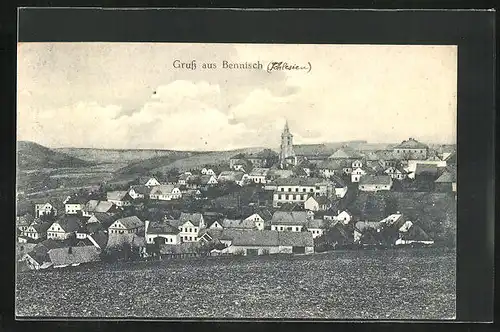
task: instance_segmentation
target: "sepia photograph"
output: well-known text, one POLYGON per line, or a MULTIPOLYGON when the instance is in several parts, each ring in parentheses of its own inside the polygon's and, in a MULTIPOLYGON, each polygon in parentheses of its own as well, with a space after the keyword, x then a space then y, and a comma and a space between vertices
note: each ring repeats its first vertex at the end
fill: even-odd
POLYGON ((403 320, 452 320, 456 318, 457 152, 457 47, 452 45, 182 43, 68 42, 19 42, 17 46, 16 294, 16 318, 159 319, 254 319, 403 320))

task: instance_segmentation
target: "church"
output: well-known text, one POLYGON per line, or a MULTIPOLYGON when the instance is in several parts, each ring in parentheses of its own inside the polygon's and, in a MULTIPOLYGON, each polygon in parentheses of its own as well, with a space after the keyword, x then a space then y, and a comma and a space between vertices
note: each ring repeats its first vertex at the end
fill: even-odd
POLYGON ((279 160, 280 168, 284 169, 295 166, 297 163, 297 158, 293 150, 293 135, 289 132, 288 122, 286 121, 284 129, 281 135, 281 140, 279 160))

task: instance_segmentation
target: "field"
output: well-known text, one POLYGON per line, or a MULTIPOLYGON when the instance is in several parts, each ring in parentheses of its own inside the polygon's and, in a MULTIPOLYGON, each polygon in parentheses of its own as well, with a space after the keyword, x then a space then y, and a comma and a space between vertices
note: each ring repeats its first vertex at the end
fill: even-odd
POLYGON ((368 319, 452 319, 455 315, 455 252, 436 249, 402 249, 394 250, 339 251, 305 256, 284 256, 215 258, 154 262, 105 264, 75 267, 70 270, 58 270, 17 273, 16 312, 18 316, 95 317, 140 317, 277 318, 368 319))

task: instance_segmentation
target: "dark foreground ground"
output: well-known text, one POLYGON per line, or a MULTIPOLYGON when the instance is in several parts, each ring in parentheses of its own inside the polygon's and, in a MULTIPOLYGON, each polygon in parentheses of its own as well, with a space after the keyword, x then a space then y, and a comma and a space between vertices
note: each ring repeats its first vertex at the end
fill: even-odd
POLYGON ((318 318, 341 319, 452 319, 455 315, 455 252, 435 249, 401 249, 395 250, 341 251, 305 256, 287 256, 216 258, 135 263, 124 263, 112 265, 81 266, 69 269, 19 273, 17 277, 16 311, 19 316, 95 317, 198 317, 221 318, 318 318))

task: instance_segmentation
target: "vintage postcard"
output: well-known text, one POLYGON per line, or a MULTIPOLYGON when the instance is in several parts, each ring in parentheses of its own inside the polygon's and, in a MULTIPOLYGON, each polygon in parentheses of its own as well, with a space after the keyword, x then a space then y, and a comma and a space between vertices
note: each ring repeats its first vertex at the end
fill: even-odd
POLYGON ((17 156, 16 317, 212 319, 290 319, 447 320, 456 318, 456 247, 457 201, 456 164, 457 116, 457 47, 452 45, 364 45, 156 43, 22 43, 18 44, 17 156))

